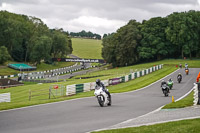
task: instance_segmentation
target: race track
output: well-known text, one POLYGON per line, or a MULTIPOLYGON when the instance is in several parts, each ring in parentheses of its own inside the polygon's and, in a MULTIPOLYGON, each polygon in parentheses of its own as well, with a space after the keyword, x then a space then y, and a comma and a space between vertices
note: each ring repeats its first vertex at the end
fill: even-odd
POLYGON ((174 96, 175 100, 179 98, 188 92, 193 86, 193 84, 196 80, 196 77, 199 71, 200 73, 200 68, 190 69, 190 74, 185 76, 184 69, 179 70, 164 79, 169 79, 169 77, 172 77, 174 84, 173 90, 170 91, 169 97, 164 97, 162 92, 160 86, 161 81, 155 83, 150 86, 140 90, 126 93, 116 94, 112 94, 112 107, 99 107, 99 106, 95 97, 85 98, 73 100, 65 101, 57 103, 48 104, 18 109, 0 112, 0 132, 3 133, 67 133, 83 133, 99 129, 108 127, 122 122, 127 120, 133 118, 143 115, 152 111, 166 104, 171 102, 171 96, 174 96), (177 82, 176 77, 179 72, 181 72, 183 76, 183 80, 179 85, 177 82))

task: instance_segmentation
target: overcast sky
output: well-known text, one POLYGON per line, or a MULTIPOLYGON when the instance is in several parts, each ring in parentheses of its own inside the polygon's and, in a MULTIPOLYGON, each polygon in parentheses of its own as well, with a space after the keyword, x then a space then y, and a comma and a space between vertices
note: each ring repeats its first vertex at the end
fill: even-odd
POLYGON ((99 34, 103 35, 105 33, 110 33, 114 32, 122 26, 124 26, 129 20, 134 19, 138 21, 147 20, 153 17, 157 17, 159 16, 164 17, 174 12, 177 12, 193 10, 200 10, 200 0, 0 0, 0 10, 7 10, 7 11, 19 14, 24 14, 30 16, 34 16, 40 18, 50 28, 62 28, 66 31, 73 32, 80 32, 81 30, 90 31, 99 34))

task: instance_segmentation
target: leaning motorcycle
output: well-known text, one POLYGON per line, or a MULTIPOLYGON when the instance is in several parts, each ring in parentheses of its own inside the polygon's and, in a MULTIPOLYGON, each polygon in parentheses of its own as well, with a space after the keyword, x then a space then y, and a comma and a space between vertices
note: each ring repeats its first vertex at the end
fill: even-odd
POLYGON ((177 81, 178 79, 178 83, 180 83, 182 79, 181 76, 178 76, 177 81))
POLYGON ((173 81, 168 81, 169 90, 170 89, 172 89, 173 85, 173 81))
POLYGON ((160 87, 162 87, 163 94, 167 97, 169 92, 169 88, 168 88, 167 84, 164 84, 160 87))
POLYGON ((111 95, 109 99, 109 97, 105 92, 102 87, 97 87, 94 92, 94 94, 96 97, 98 102, 101 107, 106 106, 106 105, 111 106, 111 95))

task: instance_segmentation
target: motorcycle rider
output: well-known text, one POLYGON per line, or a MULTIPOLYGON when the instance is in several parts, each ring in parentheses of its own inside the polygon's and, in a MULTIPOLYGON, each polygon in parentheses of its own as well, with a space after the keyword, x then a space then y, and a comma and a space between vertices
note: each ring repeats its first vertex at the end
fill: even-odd
POLYGON ((177 81, 178 80, 179 75, 182 81, 182 76, 180 72, 177 77, 177 81))
POLYGON ((170 93, 169 90, 169 86, 167 84, 164 80, 163 79, 161 83, 161 87, 165 84, 166 84, 168 93, 170 93))
POLYGON ((171 78, 171 76, 168 81, 170 82, 174 82, 173 81, 171 78))
POLYGON ((173 86, 173 81, 171 77, 170 77, 168 81, 168 85, 170 88, 169 83, 171 83, 172 84, 171 89, 173 86))
POLYGON ((200 78, 200 71, 196 79, 197 84, 198 83, 200 78))
POLYGON ((161 85, 162 88, 162 85, 167 84, 164 80, 162 80, 161 85))
POLYGON ((188 69, 188 65, 189 64, 185 63, 185 70, 188 69))
POLYGON ((108 96, 110 99, 111 96, 109 92, 107 90, 104 85, 99 78, 98 80, 97 78, 96 83, 95 89, 99 87, 102 87, 103 88, 103 92, 104 90, 105 92, 108 96))

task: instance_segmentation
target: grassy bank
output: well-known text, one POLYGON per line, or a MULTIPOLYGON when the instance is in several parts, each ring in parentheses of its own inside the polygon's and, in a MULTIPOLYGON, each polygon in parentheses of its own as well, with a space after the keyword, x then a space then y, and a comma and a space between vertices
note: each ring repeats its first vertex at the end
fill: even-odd
POLYGON ((92 133, 199 133, 200 129, 199 122, 200 124, 200 119, 193 119, 191 120, 185 120, 173 122, 164 123, 160 124, 157 124, 149 126, 145 126, 129 128, 120 129, 110 130, 95 132, 92 133))
POLYGON ((102 59, 101 54, 102 44, 101 46, 102 41, 100 40, 87 39, 77 38, 72 38, 73 50, 72 54, 82 58, 97 59, 102 59))
POLYGON ((170 103, 164 106, 162 109, 166 109, 177 108, 182 108, 186 107, 191 106, 193 105, 194 97, 193 99, 194 95, 194 93, 193 90, 190 94, 181 100, 173 103, 170 103))

